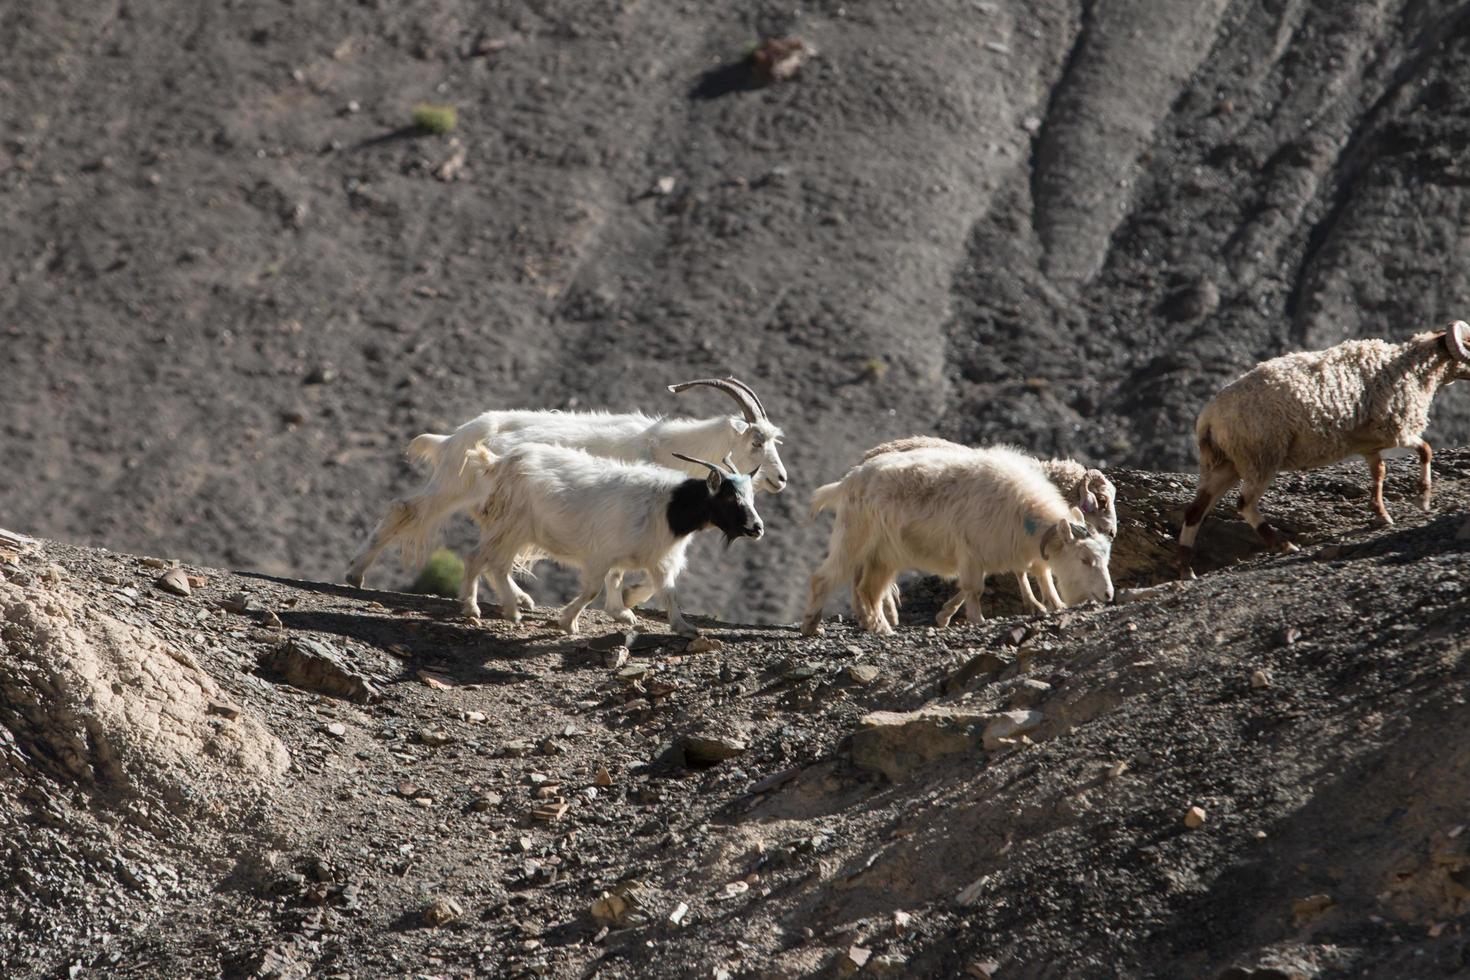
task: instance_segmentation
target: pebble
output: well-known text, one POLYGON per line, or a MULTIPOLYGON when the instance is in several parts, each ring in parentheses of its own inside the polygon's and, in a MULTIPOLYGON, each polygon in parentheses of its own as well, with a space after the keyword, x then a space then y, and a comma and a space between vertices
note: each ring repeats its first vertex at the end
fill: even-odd
POLYGON ((192 592, 188 577, 181 569, 173 568, 160 575, 155 583, 161 590, 180 596, 189 596, 192 592))
POLYGON ((1192 830, 1201 827, 1206 822, 1207 814, 1203 808, 1198 806, 1191 806, 1186 812, 1183 818, 1184 825, 1192 830))
POLYGON ((877 666, 870 664, 852 664, 847 667, 845 672, 850 680, 857 684, 865 686, 871 684, 879 677, 881 672, 877 666))
POLYGON ((629 648, 623 644, 603 652, 603 663, 606 668, 613 669, 623 668, 627 663, 630 655, 629 648))
POLYGON ((1251 675, 1250 680, 1250 684, 1253 689, 1262 689, 1271 687, 1271 678, 1269 673, 1263 669, 1256 669, 1251 675))

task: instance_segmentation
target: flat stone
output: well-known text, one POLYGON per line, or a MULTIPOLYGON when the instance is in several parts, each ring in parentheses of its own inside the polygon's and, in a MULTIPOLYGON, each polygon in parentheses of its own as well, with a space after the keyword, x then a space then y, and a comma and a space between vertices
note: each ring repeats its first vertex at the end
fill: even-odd
POLYGON ((863 717, 851 739, 852 761, 860 768, 881 773, 894 781, 900 781, 917 769, 944 757, 976 754, 981 746, 981 730, 996 719, 996 714, 960 707, 931 705, 912 712, 874 711, 863 717))

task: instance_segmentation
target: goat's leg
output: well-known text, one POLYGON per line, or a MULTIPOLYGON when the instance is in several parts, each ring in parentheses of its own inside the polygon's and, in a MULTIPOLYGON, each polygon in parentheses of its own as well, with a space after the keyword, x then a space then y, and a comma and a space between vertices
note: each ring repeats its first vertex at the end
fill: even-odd
POLYGON ((1275 473, 1268 473, 1263 476, 1247 478, 1241 488, 1238 509, 1242 516, 1255 530, 1268 549, 1281 552, 1293 552, 1299 550, 1296 545, 1284 540, 1273 526, 1263 518, 1258 508, 1259 501, 1275 473))
POLYGON ((848 556, 858 552, 848 534, 845 514, 840 512, 834 525, 829 542, 828 552, 823 562, 811 576, 808 601, 801 625, 801 632, 806 635, 816 635, 819 631, 822 611, 833 590, 842 582, 858 582, 861 563, 853 560, 848 556))
POLYGON ((965 601, 966 595, 964 591, 960 590, 951 597, 936 615, 936 625, 941 628, 946 628, 965 601))
POLYGON ((1432 472, 1431 464, 1433 456, 1433 451, 1429 444, 1421 438, 1415 446, 1418 452, 1421 468, 1421 478, 1420 482, 1421 494, 1421 500, 1420 505, 1422 510, 1429 511, 1431 506, 1432 472))
POLYGON ((1383 497, 1383 490, 1386 473, 1386 463, 1378 452, 1364 453, 1363 458, 1367 464, 1373 485, 1372 490, 1372 505, 1378 521, 1383 526, 1393 525, 1393 520, 1386 507, 1383 497))
POLYGON ((972 624, 978 624, 984 620, 981 604, 981 600, 985 585, 986 569, 965 566, 961 571, 958 581, 960 592, 964 599, 964 607, 967 620, 972 624))
MULTIPOLYGON (((473 496, 467 499, 461 496, 437 496, 425 493, 417 493, 407 497, 395 499, 369 536, 354 555, 343 580, 355 587, 362 587, 367 571, 381 556, 384 551, 405 536, 422 539, 425 527, 436 525, 448 515, 475 502, 473 496)), ((416 557, 411 553, 406 557, 416 557)))
POLYGON ((461 584, 460 597, 461 612, 465 616, 476 619, 480 618, 481 612, 477 601, 480 578, 487 565, 490 555, 487 543, 482 541, 470 555, 466 562, 461 584))
POLYGON ((624 605, 622 585, 623 571, 614 569, 607 574, 604 585, 605 598, 604 607, 607 614, 616 621, 625 625, 631 626, 636 623, 636 615, 624 605))
POLYGON ((899 602, 902 595, 896 581, 890 583, 884 594, 882 602, 882 611, 889 624, 895 627, 899 624, 899 602))
POLYGON ((511 576, 512 562, 501 561, 484 573, 496 595, 502 618, 518 624, 521 620, 521 608, 516 598, 519 591, 511 576))
POLYGON ((700 630, 688 622, 683 616, 677 601, 676 576, 670 569, 656 567, 647 569, 648 578, 656 593, 661 595, 670 626, 676 634, 692 637, 700 635, 700 630))
POLYGON ((853 593, 854 612, 864 629, 877 634, 892 634, 894 624, 888 620, 883 607, 884 599, 894 578, 894 569, 875 563, 869 563, 857 576, 857 585, 853 593))
POLYGON ((1185 513, 1179 539, 1177 558, 1179 577, 1184 579, 1193 578, 1192 563, 1194 543, 1201 524, 1220 497, 1238 482, 1240 477, 1234 465, 1227 462, 1220 466, 1208 468, 1202 467, 1197 494, 1185 513))
POLYGON ((1068 607, 1061 597, 1057 590, 1054 577, 1049 566, 1043 565, 1038 577, 1042 589, 1043 597, 1053 610, 1059 611, 1068 607))
POLYGON ((606 569, 584 569, 581 579, 581 593, 559 612, 558 619, 563 630, 569 634, 577 634, 579 616, 585 607, 594 600, 603 587, 606 569))
MULTIPOLYGON (((1024 603, 1033 610, 1044 614, 1048 611, 1047 607, 1037 599, 1032 589, 1028 575, 1026 571, 1016 573, 1017 583, 1024 603)), ((1039 579, 1047 573, 1043 565, 1041 570, 1038 574, 1039 579)))
POLYGON ((1061 610, 1067 608, 1066 604, 1057 591, 1054 578, 1051 573, 1049 568, 1044 568, 1043 573, 1039 576, 1043 597, 1049 605, 1052 610, 1061 610))

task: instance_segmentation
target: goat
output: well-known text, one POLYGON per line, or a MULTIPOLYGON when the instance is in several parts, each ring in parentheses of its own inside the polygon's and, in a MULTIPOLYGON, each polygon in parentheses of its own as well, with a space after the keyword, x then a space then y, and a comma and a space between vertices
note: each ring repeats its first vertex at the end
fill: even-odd
MULTIPOLYGON (((1081 510, 1088 525, 1110 541, 1117 534, 1116 488, 1100 470, 1089 468, 1071 458, 1033 461, 1054 485, 1081 510)), ((871 448, 863 456, 864 461, 889 452, 904 452, 916 449, 951 449, 969 451, 970 447, 934 436, 911 436, 890 441, 871 448)), ((1029 571, 1038 577, 1044 596, 1054 609, 1065 608, 1063 598, 1058 595, 1049 567, 1044 564, 1029 571)), ((895 581, 884 593, 880 611, 892 626, 898 624, 899 590, 895 581)), ((1047 607, 1037 600, 1026 573, 1021 571, 1016 577, 1023 601, 1036 611, 1045 612, 1047 607)), ((938 625, 946 626, 958 607, 958 601, 952 600, 938 616, 938 625)), ((861 585, 854 581, 854 592, 861 585)))
POLYGON ((727 545, 740 537, 761 538, 765 528, 755 508, 752 477, 683 454, 674 454, 683 462, 709 470, 702 480, 662 466, 613 460, 571 448, 523 442, 498 457, 481 444, 466 457, 482 487, 474 517, 481 528, 481 540, 466 565, 460 596, 464 614, 478 619, 478 579, 486 573, 507 619, 520 621, 520 591, 512 584, 511 571, 543 557, 581 569, 581 593, 558 614, 561 627, 576 634, 579 614, 608 582, 607 610, 615 619, 630 624, 634 619, 612 577, 626 570, 645 569, 650 593, 661 593, 671 627, 680 635, 699 635, 679 611, 675 587, 692 533, 713 525, 725 534, 727 545))
MULTIPOLYGON (((345 577, 348 584, 361 588, 370 567, 390 545, 399 545, 409 563, 422 565, 441 526, 457 512, 467 512, 482 501, 473 475, 465 472, 466 453, 482 442, 498 454, 523 441, 574 447, 606 458, 664 464, 693 475, 703 471, 678 461, 687 457, 721 459, 730 454, 737 469, 753 468, 762 474, 759 489, 777 494, 787 485, 787 474, 777 451, 783 432, 769 420, 762 402, 749 386, 736 379, 707 378, 667 386, 675 394, 697 386, 708 386, 724 392, 738 404, 741 416, 719 416, 703 419, 653 417, 640 413, 573 412, 526 410, 488 411, 465 423, 449 435, 423 434, 411 440, 406 454, 429 465, 431 471, 422 486, 412 495, 394 500, 352 559, 345 577)), ((518 600, 525 609, 534 607, 531 598, 518 590, 518 600)))
POLYGON ((1083 524, 1083 517, 1025 454, 1005 447, 962 451, 934 448, 880 454, 853 468, 838 482, 819 487, 813 494, 812 514, 834 508, 836 518, 825 561, 812 576, 810 596, 801 630, 815 634, 828 595, 841 582, 857 581, 853 605, 861 626, 874 633, 891 633, 893 628, 881 610, 881 600, 899 570, 910 568, 959 579, 960 595, 946 607, 951 616, 961 601, 972 623, 982 620, 980 603, 986 575, 991 572, 1023 573, 1038 562, 1050 566, 1071 596, 1112 600, 1113 590, 1107 567, 1109 544, 1083 524))
POLYGON ((1430 509, 1432 449, 1423 438, 1433 398, 1439 387, 1470 376, 1470 325, 1457 319, 1442 331, 1420 333, 1399 344, 1380 339, 1350 340, 1320 351, 1292 353, 1263 362, 1219 391, 1200 413, 1196 425, 1200 478, 1197 494, 1184 515, 1178 549, 1178 569, 1181 578, 1192 578, 1193 545, 1200 526, 1220 496, 1240 482, 1239 511, 1270 550, 1297 551, 1262 517, 1257 503, 1278 471, 1318 468, 1358 453, 1366 460, 1373 483, 1372 507, 1381 524, 1393 523, 1382 498, 1386 466, 1380 454, 1390 448, 1415 448, 1421 463, 1421 508, 1430 509))

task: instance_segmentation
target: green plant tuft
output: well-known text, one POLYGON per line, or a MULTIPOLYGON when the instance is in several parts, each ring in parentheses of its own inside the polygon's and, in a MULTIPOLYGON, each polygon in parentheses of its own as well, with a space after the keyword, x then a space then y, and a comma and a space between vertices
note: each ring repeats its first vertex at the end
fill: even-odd
POLYGON ((453 598, 458 596, 464 573, 464 563, 456 553, 448 549, 440 548, 432 554, 410 587, 410 591, 415 593, 441 596, 453 598))
POLYGON ((447 105, 423 103, 415 106, 412 111, 412 120, 414 127, 422 132, 439 135, 450 133, 455 129, 457 122, 457 111, 453 106, 447 105))

